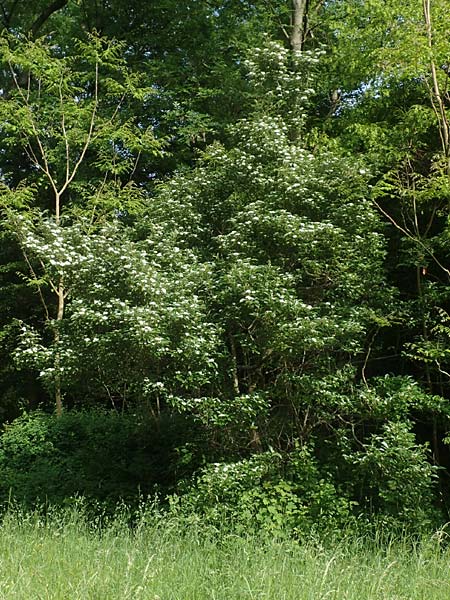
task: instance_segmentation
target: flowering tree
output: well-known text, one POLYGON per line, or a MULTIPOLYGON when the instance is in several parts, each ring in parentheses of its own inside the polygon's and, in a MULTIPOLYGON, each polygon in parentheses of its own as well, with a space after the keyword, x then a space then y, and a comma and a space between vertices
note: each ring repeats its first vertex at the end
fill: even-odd
POLYGON ((208 323, 199 293, 209 278, 208 268, 198 264, 193 254, 179 249, 159 231, 155 230, 149 239, 139 242, 133 241, 120 224, 105 225, 94 233, 87 233, 82 223, 59 228, 52 220, 40 221, 33 229, 24 219, 16 223, 22 245, 31 260, 37 260, 45 271, 45 280, 50 282, 60 278, 65 282, 67 305, 64 319, 48 319, 47 330, 52 331, 52 336, 23 324, 21 342, 16 354, 18 361, 40 369, 40 376, 51 390, 57 386, 80 399, 107 397, 114 407, 124 407, 128 399, 144 402, 152 412, 160 412, 163 395, 203 389, 215 375, 216 328, 208 323))
MULTIPOLYGON (((65 248, 61 243, 65 223, 74 222, 81 215, 90 215, 90 227, 94 226, 98 219, 115 211, 134 212, 141 203, 141 196, 127 180, 143 153, 149 155, 160 152, 160 147, 151 130, 143 130, 132 119, 126 109, 130 102, 144 98, 148 91, 139 87, 137 79, 126 68, 121 56, 121 46, 92 35, 87 42, 81 42, 69 53, 56 46, 51 47, 41 40, 32 42, 3 37, 0 49, 2 62, 9 75, 10 89, 3 99, 0 111, 4 153, 16 155, 18 150, 27 166, 24 176, 16 170, 2 170, 1 183, 2 203, 9 226, 19 234, 25 260, 28 264, 32 283, 38 292, 47 325, 53 330, 53 344, 59 349, 60 323, 64 317, 69 290, 63 267, 73 259, 67 254, 62 265, 50 273, 48 265, 56 265, 65 248), (50 217, 54 225, 54 243, 45 245, 46 254, 35 248, 39 261, 34 263, 31 230, 27 233, 27 221, 36 223, 50 217), (47 291, 53 295, 54 300, 50 300, 47 291)), ((61 414, 62 406, 59 356, 56 352, 53 384, 57 414, 61 414)))
MULTIPOLYGON (((233 421, 248 428, 249 422, 236 407, 236 397, 254 410, 250 434, 254 439, 257 426, 271 428, 276 421, 267 421, 268 414, 283 414, 283 429, 305 439, 313 429, 323 422, 332 424, 342 408, 339 389, 350 386, 358 363, 363 364, 368 333, 374 328, 389 322, 390 289, 383 286, 382 263, 385 251, 378 217, 366 196, 367 172, 332 148, 315 148, 304 128, 316 65, 321 53, 292 53, 279 44, 268 40, 264 47, 254 49, 246 64, 254 101, 254 113, 229 129, 229 146, 215 144, 206 150, 198 167, 190 174, 181 174, 162 187, 153 207, 153 216, 170 228, 184 231, 177 243, 187 247, 195 245, 214 265, 214 284, 209 303, 223 334, 229 373, 212 405, 205 397, 204 410, 210 423, 213 406, 221 423, 233 421), (333 380, 337 393, 326 396, 319 391, 331 385, 333 380)), ((201 413, 201 404, 197 400, 190 408, 201 413)))

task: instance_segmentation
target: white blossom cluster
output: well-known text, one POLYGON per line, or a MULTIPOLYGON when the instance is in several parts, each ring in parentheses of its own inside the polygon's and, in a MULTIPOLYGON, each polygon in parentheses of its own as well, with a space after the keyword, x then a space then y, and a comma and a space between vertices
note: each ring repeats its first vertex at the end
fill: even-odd
POLYGON ((240 426, 245 424, 249 427, 253 426, 257 420, 268 415, 270 408, 270 400, 264 393, 253 393, 231 397, 216 397, 210 396, 194 397, 169 395, 167 398, 168 402, 179 412, 193 414, 196 419, 208 426, 217 426, 221 427, 236 424, 240 426))
POLYGON ((316 66, 319 62, 323 51, 309 51, 293 53, 288 49, 278 42, 268 39, 264 46, 252 48, 251 55, 246 58, 245 65, 248 72, 248 76, 261 105, 269 112, 274 108, 282 111, 287 121, 298 126, 302 125, 307 104, 314 92, 312 88, 316 66))
POLYGON ((25 362, 39 368, 42 378, 50 385, 58 373, 64 388, 91 386, 111 386, 116 381, 125 381, 142 395, 149 393, 149 382, 159 380, 158 372, 161 362, 169 363, 166 375, 170 374, 182 385, 190 386, 205 381, 215 373, 216 365, 213 357, 217 341, 216 327, 207 321, 204 303, 199 294, 208 277, 208 268, 195 262, 192 252, 182 251, 179 247, 150 241, 134 242, 117 226, 110 226, 89 234, 79 225, 61 227, 48 219, 32 224, 22 220, 20 236, 22 243, 31 260, 37 259, 44 270, 41 287, 50 291, 63 284, 67 297, 64 319, 58 321, 53 317, 48 324, 49 334, 41 336, 30 327, 24 327, 16 357, 19 362, 25 362))

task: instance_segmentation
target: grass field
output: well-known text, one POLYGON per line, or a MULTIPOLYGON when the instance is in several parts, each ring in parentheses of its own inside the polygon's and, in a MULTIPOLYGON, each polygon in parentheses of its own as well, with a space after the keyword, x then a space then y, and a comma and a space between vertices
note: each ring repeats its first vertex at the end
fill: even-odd
POLYGON ((403 599, 450 600, 450 551, 443 542, 444 533, 414 544, 406 540, 382 544, 362 539, 350 539, 297 542, 258 538, 254 536, 219 536, 189 528, 183 528, 174 520, 146 521, 131 530, 121 517, 99 528, 75 511, 43 519, 36 514, 22 515, 15 513, 7 514, 0 526, 0 598, 11 600, 53 599, 64 600, 200 600, 204 599, 221 600, 271 599, 276 600, 398 600, 403 599))

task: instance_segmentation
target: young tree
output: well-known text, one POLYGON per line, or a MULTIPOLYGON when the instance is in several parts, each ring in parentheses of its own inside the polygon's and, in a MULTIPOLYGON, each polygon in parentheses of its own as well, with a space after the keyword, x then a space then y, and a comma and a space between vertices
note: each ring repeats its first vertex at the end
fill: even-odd
MULTIPOLYGON (((35 263, 26 240, 25 222, 16 218, 18 212, 28 216, 28 220, 38 222, 50 215, 58 232, 81 215, 89 216, 91 228, 102 217, 123 211, 125 215, 132 213, 142 204, 142 195, 133 187, 130 176, 141 158, 161 153, 161 146, 149 128, 144 130, 133 119, 127 109, 131 101, 142 101, 150 91, 139 86, 137 78, 125 68, 121 45, 93 36, 86 42, 79 42, 73 54, 68 54, 58 47, 51 47, 41 40, 34 42, 3 38, 1 45, 1 57, 11 83, 9 92, 5 94, 0 108, 3 153, 16 156, 18 149, 26 166, 23 178, 8 165, 1 173, 3 205, 8 225, 18 234, 31 279, 40 299, 46 325, 52 329, 55 348, 59 346, 59 324, 64 318, 67 297, 70 292, 62 269, 49 271, 47 263, 55 258, 48 256, 35 263), (48 290, 52 292, 55 302, 49 299, 48 290)), ((62 404, 59 357, 56 352, 54 386, 56 412, 61 414, 62 404)))

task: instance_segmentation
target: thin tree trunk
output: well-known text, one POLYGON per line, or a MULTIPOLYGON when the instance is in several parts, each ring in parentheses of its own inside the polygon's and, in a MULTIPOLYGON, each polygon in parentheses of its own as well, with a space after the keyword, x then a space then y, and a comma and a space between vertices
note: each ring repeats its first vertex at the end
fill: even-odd
POLYGON ((61 378, 60 369, 60 356, 58 347, 60 335, 58 326, 64 317, 65 299, 65 292, 62 280, 59 284, 57 291, 58 304, 57 308, 56 325, 54 336, 54 342, 56 347, 55 366, 55 398, 56 416, 61 416, 63 408, 62 403, 61 378))
MULTIPOLYGON (((425 342, 428 342, 429 336, 428 328, 424 311, 425 309, 425 303, 421 275, 421 269, 418 265, 416 269, 417 285, 418 297, 421 305, 422 313, 422 335, 425 342)), ((437 417, 436 412, 433 410, 432 425, 432 438, 433 456, 435 464, 439 465, 439 445, 438 440, 437 417)), ((425 377, 429 393, 433 394, 433 387, 430 368, 429 364, 426 361, 425 366, 425 377)))
POLYGON ((439 83, 436 65, 433 56, 433 30, 431 10, 431 0, 423 0, 423 11, 428 43, 430 54, 430 61, 431 77, 432 83, 429 89, 431 98, 431 102, 439 123, 439 130, 443 151, 447 161, 447 175, 450 176, 450 124, 447 115, 445 104, 439 83))
MULTIPOLYGON (((63 281, 61 279, 56 290, 57 298, 57 304, 56 327, 54 335, 54 341, 56 349, 55 362, 55 400, 56 414, 58 417, 62 415, 62 396, 61 385, 60 362, 60 355, 58 347, 60 338, 59 327, 60 322, 63 320, 64 316, 65 298, 63 281)), ((55 194, 55 223, 59 228, 60 222, 60 195, 57 191, 55 194)))
POLYGON ((237 360, 237 352, 235 343, 232 334, 229 334, 229 338, 232 357, 232 365, 233 385, 233 389, 236 396, 240 396, 240 389, 238 373, 237 360))

